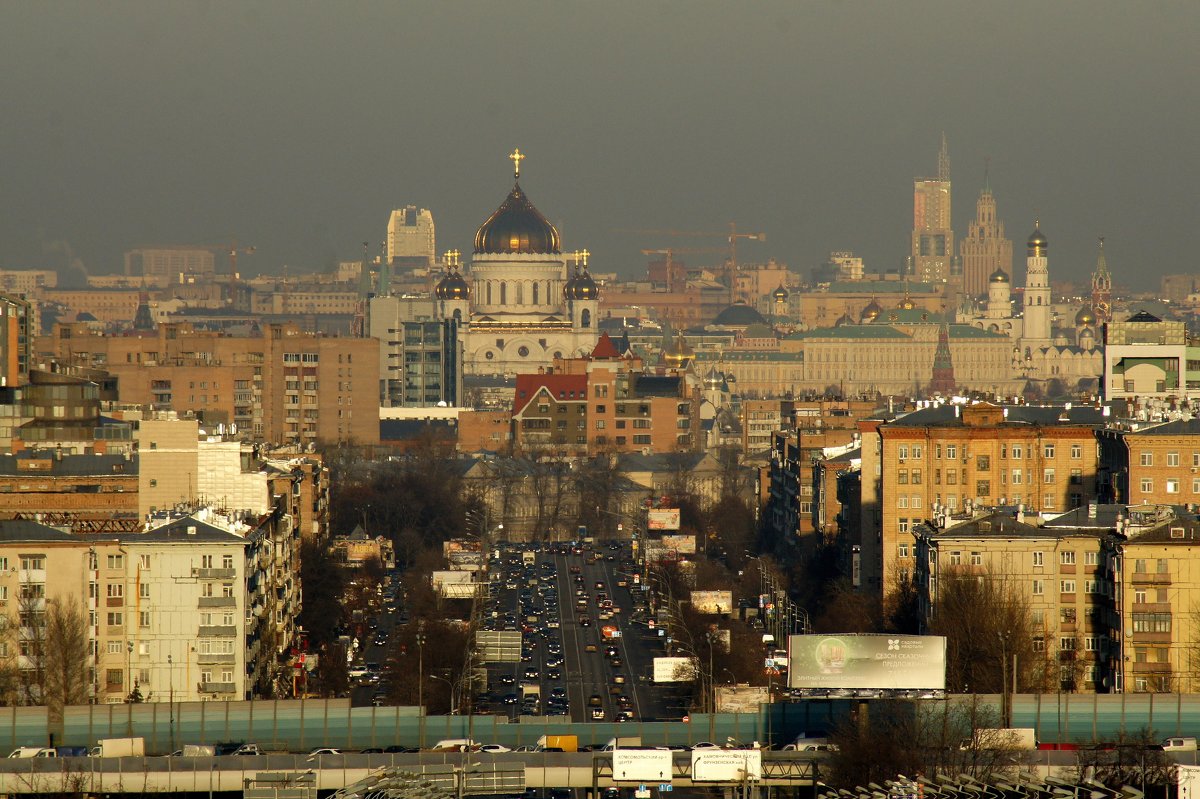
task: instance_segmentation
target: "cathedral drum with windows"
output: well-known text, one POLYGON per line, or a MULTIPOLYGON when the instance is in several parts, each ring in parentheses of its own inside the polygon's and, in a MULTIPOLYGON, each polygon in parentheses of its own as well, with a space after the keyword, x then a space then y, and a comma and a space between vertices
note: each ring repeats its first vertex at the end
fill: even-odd
MULTIPOLYGON (((573 274, 562 250, 559 232, 528 199, 517 181, 506 198, 476 232, 473 255, 464 277, 452 267, 435 288, 437 311, 445 317, 457 316, 462 322, 459 328, 464 354, 464 374, 517 374, 551 366, 555 357, 573 357, 591 352, 597 341, 598 286, 587 270, 587 251, 574 254, 575 266, 573 274)), ((524 156, 518 151, 513 152, 514 179, 519 181, 519 165, 524 156)))

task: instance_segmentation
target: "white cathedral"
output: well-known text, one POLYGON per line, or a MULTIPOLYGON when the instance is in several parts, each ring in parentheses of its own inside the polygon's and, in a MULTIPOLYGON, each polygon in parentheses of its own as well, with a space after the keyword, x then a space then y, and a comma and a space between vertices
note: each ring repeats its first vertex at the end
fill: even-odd
POLYGON ((511 375, 550 366, 556 357, 574 357, 592 352, 597 340, 599 289, 587 270, 587 251, 576 255, 582 262, 572 273, 562 250, 558 230, 533 206, 519 185, 520 162, 525 156, 517 149, 510 157, 514 163, 514 187, 503 202, 477 230, 471 262, 460 272, 455 257, 433 291, 437 316, 456 319, 463 348, 463 372, 468 375, 511 375))

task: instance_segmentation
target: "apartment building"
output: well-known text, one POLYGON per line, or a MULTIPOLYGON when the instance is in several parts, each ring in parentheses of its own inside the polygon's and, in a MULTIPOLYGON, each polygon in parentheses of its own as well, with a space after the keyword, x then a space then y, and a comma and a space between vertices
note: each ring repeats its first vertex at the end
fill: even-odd
POLYGON ((324 441, 376 444, 379 439, 379 383, 378 340, 367 338, 347 338, 306 333, 293 323, 271 324, 249 336, 238 336, 198 329, 187 323, 175 323, 125 335, 106 335, 81 324, 57 325, 50 337, 39 341, 38 351, 58 362, 108 370, 118 381, 120 401, 195 416, 206 423, 231 425, 244 438, 265 442, 306 444, 324 441))
POLYGON ((1087 503, 1097 496, 1097 445, 1095 432, 1107 418, 1103 409, 1089 406, 1040 407, 979 402, 972 404, 932 404, 887 422, 863 422, 858 426, 862 435, 862 487, 861 518, 863 589, 884 598, 894 590, 901 574, 913 574, 912 550, 900 547, 910 543, 913 526, 945 510, 955 514, 968 506, 1021 505, 1026 513, 1054 515, 1087 503))
POLYGON ((1099 481, 1100 501, 1113 503, 1142 503, 1161 504, 1200 503, 1200 420, 1191 419, 1157 423, 1116 423, 1098 432, 1100 447, 1099 481))
POLYGON ((917 522, 910 537, 897 543, 900 570, 910 569, 919 598, 921 615, 927 625, 938 615, 939 586, 948 578, 963 576, 1000 581, 1004 589, 1029 608, 1033 636, 1032 649, 1042 660, 1021 666, 1025 685, 1045 689, 1094 691, 1103 687, 1110 655, 1108 605, 1111 588, 1105 580, 1107 533, 1103 529, 1039 526, 1021 512, 1010 510, 942 516, 932 522, 917 522))

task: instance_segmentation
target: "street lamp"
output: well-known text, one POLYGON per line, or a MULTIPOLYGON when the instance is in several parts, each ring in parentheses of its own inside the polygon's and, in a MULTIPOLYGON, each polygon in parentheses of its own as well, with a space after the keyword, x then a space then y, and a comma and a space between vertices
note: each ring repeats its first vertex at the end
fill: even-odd
POLYGON ((167 654, 169 688, 169 730, 170 748, 173 753, 175 751, 174 724, 173 674, 173 658, 171 654, 167 654))
POLYGON ((419 740, 419 744, 420 748, 424 749, 424 734, 425 712, 423 697, 423 648, 426 638, 424 631, 424 622, 420 621, 416 638, 418 649, 418 709, 420 721, 419 740))
POLYGON ((431 673, 430 678, 444 682, 448 686, 449 692, 450 715, 456 715, 459 709, 458 704, 455 700, 455 694, 456 688, 453 680, 448 677, 439 676, 431 673))

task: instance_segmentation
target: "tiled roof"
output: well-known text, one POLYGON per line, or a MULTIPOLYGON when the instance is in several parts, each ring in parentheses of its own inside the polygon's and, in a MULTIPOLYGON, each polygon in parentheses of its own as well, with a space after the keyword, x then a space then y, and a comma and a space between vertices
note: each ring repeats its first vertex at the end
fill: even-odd
POLYGON ((516 389, 514 399, 514 414, 521 412, 543 388, 557 401, 585 401, 587 393, 587 375, 575 375, 530 373, 517 375, 516 389))

